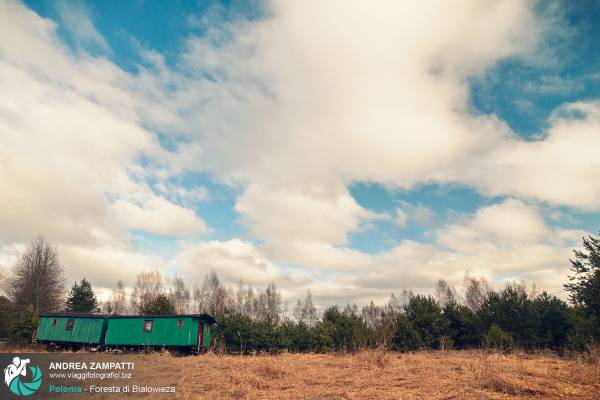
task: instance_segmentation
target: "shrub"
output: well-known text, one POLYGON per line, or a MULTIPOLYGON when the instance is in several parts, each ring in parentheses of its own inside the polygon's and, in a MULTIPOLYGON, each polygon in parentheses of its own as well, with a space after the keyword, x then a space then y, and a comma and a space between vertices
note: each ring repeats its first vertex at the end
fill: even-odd
POLYGON ((149 315, 164 314, 175 314, 175 309, 173 305, 167 296, 163 294, 159 294, 156 298, 141 309, 141 313, 149 315))
POLYGON ((253 321, 249 316, 227 312, 216 317, 217 323, 214 329, 214 335, 217 345, 224 347, 227 352, 236 353, 244 353, 253 350, 254 345, 252 336, 253 328, 253 321))
POLYGON ((333 339, 332 327, 329 323, 319 322, 312 328, 314 343, 313 348, 316 352, 320 352, 322 353, 332 351, 335 347, 335 343, 333 339))
POLYGON ((37 328, 39 320, 38 315, 33 306, 29 305, 22 309, 20 313, 12 323, 10 327, 9 336, 10 341, 15 344, 22 345, 30 344, 32 341, 34 333, 37 328))
POLYGON ((513 347, 513 341, 512 336, 508 333, 504 331, 497 325, 493 324, 483 338, 483 346, 485 349, 506 352, 510 352, 513 347))
POLYGON ((10 300, 3 296, 0 296, 0 338, 6 338, 9 334, 9 330, 15 316, 14 306, 10 300))
POLYGON ((567 343, 567 337, 569 332, 572 328, 572 322, 570 318, 569 308, 565 302, 545 292, 534 299, 532 303, 532 311, 537 323, 535 335, 536 339, 535 343, 536 347, 550 348, 559 349, 564 347, 567 343))
POLYGON ((447 329, 449 324, 447 319, 444 317, 438 304, 434 298, 430 296, 424 296, 418 295, 410 298, 409 302, 405 307, 405 314, 412 323, 413 327, 419 334, 424 346, 433 348, 439 346, 439 337, 442 336, 447 329))
POLYGON ((337 307, 330 307, 323 313, 323 323, 327 325, 331 338, 336 350, 341 351, 349 351, 353 352, 365 348, 369 338, 368 329, 364 320, 357 315, 340 312, 337 307))
POLYGON ((414 328, 412 323, 405 315, 399 314, 396 321, 396 326, 394 334, 391 339, 390 348, 396 351, 407 351, 419 349, 422 345, 421 337, 419 334, 414 328))
POLYGON ((572 326, 567 338, 569 349, 577 351, 585 351, 587 344, 595 341, 600 335, 600 321, 595 318, 594 316, 588 317, 582 306, 578 305, 570 309, 570 322, 572 326))
POLYGON ((532 302, 526 293, 521 287, 508 285, 500 293, 490 292, 485 301, 479 313, 482 321, 486 329, 495 324, 503 330, 511 335, 515 343, 520 346, 529 348, 538 346, 537 333, 540 325, 538 315, 535 314, 532 302))
POLYGON ((452 338, 453 346, 460 349, 479 347, 481 343, 481 331, 479 327, 479 322, 478 315, 468 307, 453 301, 446 304, 443 311, 445 318, 449 321, 449 325, 447 329, 446 334, 452 338))

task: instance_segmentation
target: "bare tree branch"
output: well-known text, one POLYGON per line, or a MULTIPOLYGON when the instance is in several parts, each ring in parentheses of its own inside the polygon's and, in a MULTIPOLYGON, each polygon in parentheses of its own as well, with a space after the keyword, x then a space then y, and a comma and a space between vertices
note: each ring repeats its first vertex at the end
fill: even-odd
POLYGON ((24 253, 19 257, 13 270, 12 275, 8 280, 6 292, 16 305, 32 305, 38 312, 58 310, 62 306, 64 298, 64 279, 63 270, 60 264, 56 248, 50 245, 44 237, 38 235, 27 247, 24 253))

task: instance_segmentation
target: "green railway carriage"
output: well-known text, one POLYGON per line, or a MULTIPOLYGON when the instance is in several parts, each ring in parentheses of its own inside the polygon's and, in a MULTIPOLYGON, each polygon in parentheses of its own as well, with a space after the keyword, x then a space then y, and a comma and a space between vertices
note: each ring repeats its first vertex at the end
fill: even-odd
POLYGON ((107 328, 107 320, 105 315, 91 314, 77 314, 49 313, 40 315, 40 320, 36 334, 36 341, 39 343, 50 343, 68 345, 93 346, 99 346, 103 344, 107 328))
POLYGON ((211 325, 215 322, 214 318, 206 314, 174 315, 112 315, 57 313, 40 314, 40 320, 35 338, 37 343, 46 345, 49 349, 72 348, 90 348, 94 350, 113 349, 170 348, 179 353, 199 352, 205 349, 210 345, 211 337, 211 325))
POLYGON ((164 347, 186 349, 192 349, 198 351, 209 346, 211 334, 210 327, 214 322, 214 318, 206 314, 192 314, 190 315, 172 315, 112 316, 108 318, 108 326, 105 341, 106 347, 164 347))
POLYGON ((193 314, 189 315, 123 315, 108 318, 108 328, 105 341, 106 346, 130 346, 192 348, 198 350, 208 347, 210 343, 210 327, 214 322, 214 318, 206 314, 193 314))

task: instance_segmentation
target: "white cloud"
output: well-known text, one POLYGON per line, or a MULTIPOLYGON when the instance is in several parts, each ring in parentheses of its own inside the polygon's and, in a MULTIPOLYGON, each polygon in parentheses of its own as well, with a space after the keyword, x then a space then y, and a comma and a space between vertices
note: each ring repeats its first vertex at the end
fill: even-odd
POLYGON ((255 236, 261 238, 276 238, 283 241, 290 240, 314 240, 334 244, 342 244, 346 242, 348 232, 357 230, 360 226, 361 219, 368 218, 371 214, 358 205, 346 188, 326 188, 318 187, 299 190, 251 185, 239 198, 235 209, 243 215, 251 233, 255 236))
POLYGON ((203 233, 206 229, 204 221, 195 214, 193 210, 188 209, 172 203, 162 197, 158 197, 150 194, 145 194, 141 200, 135 199, 134 201, 124 200, 119 200, 115 201, 113 207, 116 214, 115 216, 125 228, 134 228, 143 230, 152 233, 166 235, 190 235, 198 233, 203 233))
POLYGON ((584 86, 582 82, 577 81, 559 77, 561 76, 542 76, 537 80, 529 81, 524 84, 523 90, 530 93, 541 95, 568 95, 582 90, 584 86))
POLYGON ((394 221, 397 225, 401 226, 405 226, 407 224, 408 220, 408 216, 406 211, 405 211, 401 208, 397 208, 395 211, 394 221))
MULTIPOLYGON (((11 264, 16 254, 5 250, 21 246, 40 232, 58 246, 69 280, 92 276, 97 284, 107 284, 119 274, 128 279, 143 266, 151 267, 149 257, 138 254, 127 236, 127 229, 136 228, 159 234, 197 235, 207 230, 204 221, 191 210, 153 193, 143 180, 161 171, 161 180, 183 169, 170 161, 174 156, 161 148, 150 131, 144 127, 136 109, 136 96, 128 87, 135 79, 104 58, 95 58, 84 52, 74 55, 57 35, 54 23, 40 17, 17 2, 0 2, 0 183, 0 227, 1 258, 11 264), (143 158, 146 164, 143 168, 139 160, 143 158)), ((80 19, 79 39, 102 45, 103 41, 84 14, 70 8, 63 10, 63 18, 80 19)), ((164 266, 164 261, 151 263, 164 266)))
POLYGON ((187 188, 168 182, 160 182, 153 186, 160 193, 167 198, 187 207, 191 207, 200 202, 207 201, 210 197, 208 189, 203 186, 199 186, 191 188, 187 188))
POLYGON ((235 283, 241 279, 253 285, 265 286, 273 281, 282 284, 288 283, 289 278, 258 249, 251 243, 237 239, 226 241, 211 241, 185 244, 179 254, 173 261, 173 265, 188 281, 200 283, 206 274, 214 270, 222 280, 228 283, 235 283))
POLYGON ((596 156, 600 151, 600 137, 597 133, 600 129, 600 102, 580 102, 564 105, 551 120, 546 136, 535 141, 527 141, 513 137, 499 143, 495 149, 487 153, 470 168, 462 168, 454 174, 461 179, 474 184, 485 193, 490 195, 507 194, 524 198, 540 199, 556 205, 567 205, 589 210, 600 210, 600 165, 600 158, 596 156))
POLYGON ((127 246, 119 245, 82 246, 63 244, 59 244, 58 249, 61 262, 65 269, 65 273, 70 280, 79 280, 84 277, 92 283, 95 290, 102 288, 114 288, 118 280, 122 280, 127 287, 134 284, 136 275, 143 271, 166 270, 165 262, 161 257, 139 254, 127 246))
POLYGON ((405 201, 400 202, 400 207, 396 208, 394 218, 395 223, 400 226, 404 226, 410 222, 423 227, 428 227, 433 225, 435 221, 435 212, 431 209, 420 204, 414 205, 405 201))
POLYGON ((464 222, 451 225, 438 232, 437 236, 439 243, 456 250, 469 246, 477 242, 502 244, 507 243, 526 243, 539 241, 547 237, 549 232, 539 212, 535 207, 529 206, 519 200, 509 199, 503 202, 479 209, 476 213, 464 222))
POLYGON ((321 187, 294 189, 282 187, 264 187, 251 184, 238 199, 236 209, 242 216, 242 222, 248 227, 250 235, 265 241, 265 249, 276 259, 280 261, 327 269, 336 268, 350 268, 357 263, 360 253, 342 246, 347 244, 349 233, 362 229, 369 220, 381 218, 381 215, 369 211, 359 206, 345 187, 321 187))
POLYGON ((372 256, 363 268, 363 273, 357 276, 352 284, 359 289, 378 289, 382 292, 398 291, 403 288, 417 288, 429 292, 438 279, 442 278, 455 285, 460 285, 465 272, 485 277, 499 288, 505 280, 521 279, 538 284, 538 288, 546 289, 561 297, 566 297, 561 285, 566 282, 572 248, 578 245, 585 232, 550 228, 543 221, 536 206, 526 204, 521 201, 509 199, 502 202, 484 207, 458 221, 436 229, 434 242, 428 244, 406 240, 387 252, 372 256))
MULTIPOLYGON (((522 54, 534 48, 538 33, 532 11, 526 3, 465 1, 458 4, 411 4, 389 1, 373 7, 362 2, 334 2, 306 4, 270 3, 270 18, 257 22, 232 24, 224 34, 213 27, 205 38, 191 38, 179 71, 169 71, 159 57, 155 57, 160 76, 143 75, 153 89, 144 93, 145 109, 154 110, 158 104, 171 111, 145 114, 146 119, 186 135, 193 142, 202 144, 202 167, 218 178, 242 187, 236 208, 253 237, 265 242, 265 247, 287 262, 301 262, 318 258, 297 250, 302 244, 343 260, 351 250, 341 248, 349 236, 374 216, 354 202, 345 187, 353 181, 372 181, 388 185, 408 187, 435 177, 476 154, 483 154, 505 140, 510 131, 493 117, 469 115, 467 77, 482 72, 503 57, 522 54)), ((432 216, 424 209, 415 209, 413 219, 427 225, 432 216)), ((324 261, 317 264, 330 265, 340 263, 324 261)))
MULTIPOLYGON (((508 195, 579 207, 598 208, 597 161, 590 149, 600 149, 594 132, 593 107, 587 107, 588 117, 578 121, 554 118, 546 136, 534 142, 522 140, 499 118, 470 113, 468 78, 482 73, 503 58, 536 52, 543 29, 528 3, 467 1, 448 4, 382 2, 376 8, 358 1, 311 4, 270 3, 271 17, 263 21, 233 25, 227 34, 191 39, 184 59, 185 91, 172 93, 169 99, 179 106, 179 117, 190 125, 181 131, 203 146, 203 166, 221 179, 243 187, 236 206, 251 236, 264 242, 264 249, 278 261, 296 263, 318 269, 360 269, 370 257, 347 247, 347 236, 364 226, 372 216, 349 197, 346 186, 363 180, 406 189, 423 182, 464 182, 490 195, 508 195), (208 73, 212 81, 201 79, 208 73)), ((516 234, 537 244, 530 249, 546 261, 554 255, 554 247, 538 247, 536 240, 545 235, 539 215, 517 201, 504 205, 523 221, 516 234)), ((498 210, 492 207, 470 225, 453 228, 463 235, 488 235, 480 243, 510 240, 511 226, 495 214, 498 210)), ((401 206, 396 222, 413 221, 427 227, 435 218, 427 208, 401 206)), ((494 259, 462 258, 481 271, 493 273, 494 259)), ((431 271, 443 270, 442 263, 431 263, 431 271)), ((497 270, 512 269, 508 259, 497 270)), ((533 259, 517 264, 525 271, 533 259)), ((169 75, 170 83, 182 83, 169 75)))
MULTIPOLYGON (((469 102, 469 79, 485 72, 501 59, 536 52, 541 29, 530 3, 510 1, 388 2, 338 1, 272 2, 268 19, 209 28, 204 38, 191 37, 176 67, 167 66, 159 53, 146 51, 145 64, 134 77, 104 58, 72 53, 56 34, 56 26, 15 2, 0 3, 0 224, 1 246, 18 246, 38 232, 47 232, 59 245, 70 274, 89 273, 104 284, 101 266, 130 275, 149 264, 166 265, 138 254, 128 241, 127 229, 136 228, 159 234, 197 236, 208 229, 190 207, 206 197, 203 191, 169 185, 169 178, 188 170, 207 173, 240 191, 235 205, 250 236, 262 242, 260 248, 239 239, 188 244, 173 262, 195 279, 213 267, 227 280, 242 278, 257 284, 280 279, 288 293, 299 293, 313 280, 319 295, 332 299, 365 298, 404 287, 427 288, 440 276, 457 283, 465 269, 494 278, 500 275, 533 277, 554 289, 564 280, 564 264, 576 233, 548 228, 531 199, 595 210, 600 209, 599 162, 599 105, 593 102, 566 105, 564 110, 584 115, 579 119, 557 113, 544 136, 535 141, 524 141, 496 116, 473 115, 469 102), (349 236, 382 216, 361 207, 351 196, 347 186, 359 180, 406 188, 429 182, 464 182, 490 195, 509 195, 515 198, 484 208, 448 226, 433 228, 435 243, 404 242, 383 254, 370 255, 348 247, 349 236), (150 129, 170 133, 179 144, 173 153, 159 147, 150 129), (305 269, 289 279, 279 265, 293 265, 305 269), (151 187, 140 182, 152 177, 158 183, 151 187)), ((68 9, 61 17, 83 43, 108 48, 88 18, 76 27, 68 22, 86 15, 68 9)), ((400 204, 395 222, 434 225, 435 215, 424 206, 400 204)))
POLYGON ((63 27, 67 29, 70 33, 72 38, 78 46, 95 47, 105 52, 110 52, 110 47, 102 35, 96 29, 92 21, 89 9, 82 3, 74 1, 58 1, 56 4, 63 27))

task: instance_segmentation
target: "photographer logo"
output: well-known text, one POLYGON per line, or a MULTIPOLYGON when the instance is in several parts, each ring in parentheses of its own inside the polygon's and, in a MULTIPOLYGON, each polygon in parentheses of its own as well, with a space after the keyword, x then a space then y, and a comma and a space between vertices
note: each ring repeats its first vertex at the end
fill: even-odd
POLYGON ((7 366, 4 370, 4 376, 6 384, 12 393, 21 396, 28 396, 33 394, 41 387, 42 381, 42 373, 40 367, 31 365, 27 368, 30 363, 30 359, 22 359, 19 357, 14 357, 12 363, 7 366))

